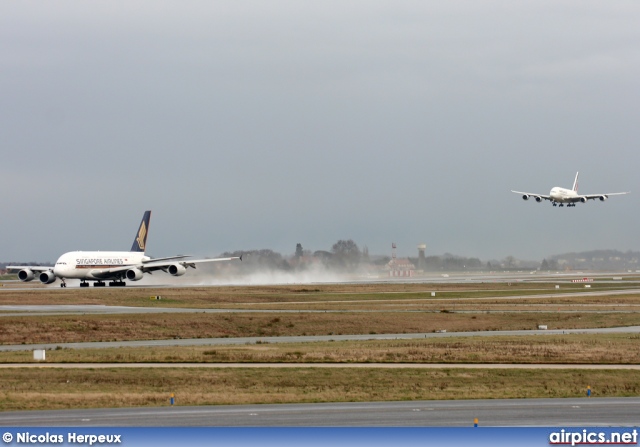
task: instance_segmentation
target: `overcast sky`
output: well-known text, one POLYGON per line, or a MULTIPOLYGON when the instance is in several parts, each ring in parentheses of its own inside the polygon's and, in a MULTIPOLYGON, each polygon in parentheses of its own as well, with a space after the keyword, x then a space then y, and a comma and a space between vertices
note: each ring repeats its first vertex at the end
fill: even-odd
POLYGON ((638 170, 640 155, 640 2, 572 0, 500 1, 242 1, 25 1, 0 3, 0 185, 2 192, 0 261, 52 261, 69 250, 129 250, 144 210, 153 210, 147 254, 165 256, 181 253, 208 256, 231 250, 269 248, 290 255, 298 242, 307 250, 329 249, 339 239, 351 239, 374 254, 390 254, 392 241, 398 244, 398 255, 417 255, 416 244, 427 243, 427 254, 451 253, 489 260, 510 256, 531 261, 558 253, 599 249, 640 250, 638 170), (580 193, 633 192, 629 195, 563 209, 520 199, 511 189, 547 194, 553 186, 571 187, 576 171, 580 171, 580 193))

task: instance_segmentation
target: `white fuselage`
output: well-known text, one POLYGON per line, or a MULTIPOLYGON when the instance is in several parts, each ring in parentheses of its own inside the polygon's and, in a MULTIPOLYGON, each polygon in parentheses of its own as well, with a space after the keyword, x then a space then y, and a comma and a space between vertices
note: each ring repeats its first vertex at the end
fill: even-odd
POLYGON ((98 251, 76 251, 63 254, 56 262, 53 270, 55 275, 60 278, 91 279, 105 279, 105 276, 96 277, 92 273, 114 268, 120 268, 129 265, 137 265, 150 259, 142 252, 120 252, 98 251))
POLYGON ((578 195, 576 191, 567 189, 560 187, 555 187, 551 189, 551 190, 549 195, 553 201, 563 203, 569 203, 578 201, 578 195))

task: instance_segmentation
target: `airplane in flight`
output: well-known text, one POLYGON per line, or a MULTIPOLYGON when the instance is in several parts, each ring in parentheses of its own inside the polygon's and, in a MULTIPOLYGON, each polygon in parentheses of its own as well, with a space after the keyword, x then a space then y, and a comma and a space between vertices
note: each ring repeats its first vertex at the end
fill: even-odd
POLYGON ((151 211, 145 211, 130 251, 76 251, 68 252, 60 256, 54 266, 7 266, 8 271, 18 271, 18 278, 25 282, 32 281, 36 276, 44 284, 50 284, 60 278, 62 287, 66 287, 65 279, 81 279, 80 287, 89 287, 88 281, 94 281, 94 287, 105 287, 105 280, 110 280, 109 286, 126 286, 125 279, 131 281, 139 281, 145 273, 161 270, 174 276, 183 276, 188 268, 195 268, 198 263, 237 260, 243 257, 235 257, 191 260, 186 254, 160 258, 152 258, 145 255, 145 251, 151 215, 151 211))
POLYGON ((577 202, 585 203, 589 200, 599 199, 601 201, 607 200, 609 196, 616 195, 622 195, 630 193, 628 192, 623 192, 600 194, 594 194, 582 195, 578 194, 578 181, 579 171, 575 178, 572 189, 568 189, 560 187, 553 187, 548 195, 515 191, 512 190, 513 193, 522 194, 523 200, 529 200, 530 198, 534 198, 536 202, 540 202, 544 199, 552 202, 553 206, 558 206, 562 207, 566 204, 567 207, 575 207, 577 202))

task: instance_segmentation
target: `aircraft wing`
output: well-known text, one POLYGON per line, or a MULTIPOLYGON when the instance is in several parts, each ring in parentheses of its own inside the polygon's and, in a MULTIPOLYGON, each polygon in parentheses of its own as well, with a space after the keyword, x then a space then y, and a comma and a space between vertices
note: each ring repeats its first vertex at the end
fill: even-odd
POLYGON ((215 258, 210 258, 191 260, 180 260, 176 261, 175 258, 165 258, 153 259, 142 264, 140 268, 145 272, 159 270, 166 270, 170 265, 179 264, 186 268, 190 267, 195 268, 195 264, 201 263, 237 260, 242 260, 242 256, 239 257, 215 258), (174 259, 174 262, 169 260, 174 259))
POLYGON ((143 260, 143 263, 146 264, 156 262, 158 261, 175 260, 187 258, 192 256, 188 255, 175 255, 175 256, 159 258, 153 258, 145 260, 143 260))
POLYGON ((631 193, 629 192, 615 192, 617 193, 596 194, 581 195, 577 197, 580 198, 584 198, 588 200, 592 200, 599 199, 602 201, 606 200, 609 196, 618 195, 623 195, 631 193))
POLYGON ((124 272, 132 268, 137 267, 136 265, 129 265, 125 266, 113 268, 101 269, 91 269, 90 272, 91 276, 101 279, 109 279, 115 277, 117 277, 114 275, 120 272, 124 272))
POLYGON ((28 269, 35 272, 42 272, 51 270, 55 267, 53 266, 7 266, 6 269, 9 272, 19 271, 24 269, 28 269))
POLYGON ((537 201, 539 202, 544 199, 545 200, 552 200, 550 196, 541 194, 524 192, 517 191, 511 190, 511 192, 522 195, 522 196, 524 200, 528 200, 529 198, 533 198, 537 201))
POLYGON ((161 270, 166 272, 170 266, 178 264, 186 269, 187 267, 196 268, 195 264, 209 262, 229 261, 238 259, 242 261, 242 257, 213 258, 209 259, 183 260, 183 259, 189 256, 183 255, 170 257, 153 259, 136 265, 127 265, 119 267, 104 269, 97 269, 91 270, 91 274, 97 278, 108 278, 112 277, 116 274, 132 269, 138 269, 144 273, 150 273, 154 271, 161 270))

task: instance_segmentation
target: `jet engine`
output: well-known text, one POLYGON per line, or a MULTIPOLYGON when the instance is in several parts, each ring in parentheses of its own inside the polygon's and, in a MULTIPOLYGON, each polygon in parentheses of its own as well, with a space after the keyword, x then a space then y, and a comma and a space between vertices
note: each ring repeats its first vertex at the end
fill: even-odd
POLYGON ((523 200, 527 201, 525 200, 529 200, 529 198, 530 196, 526 194, 525 194, 522 196, 523 200))
POLYGON ((603 201, 607 200, 608 196, 604 195, 603 195, 599 197, 599 200, 605 202, 603 201))
POLYGON ((56 279, 56 277, 53 271, 49 270, 47 271, 40 272, 39 279, 43 284, 49 284, 53 283, 56 279))
POLYGON ((581 197, 580 200, 583 203, 587 203, 588 199, 585 197, 581 197))
POLYGON ((18 272, 18 279, 21 281, 27 282, 28 281, 32 281, 36 276, 31 269, 23 269, 18 272))
POLYGON ((535 198, 536 202, 540 203, 542 200, 543 199, 539 196, 535 196, 535 198))
POLYGON ((181 276, 185 274, 186 270, 186 268, 181 264, 171 264, 168 268, 168 273, 174 276, 181 276))
POLYGON ((29 269, 23 269, 18 272, 18 277, 20 281, 27 282, 32 280, 36 277, 35 276, 33 271, 29 269))
POLYGON ((143 273, 139 268, 134 268, 126 271, 126 276, 128 280, 135 281, 142 279, 143 275, 143 273))

